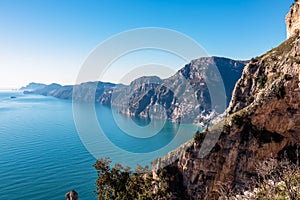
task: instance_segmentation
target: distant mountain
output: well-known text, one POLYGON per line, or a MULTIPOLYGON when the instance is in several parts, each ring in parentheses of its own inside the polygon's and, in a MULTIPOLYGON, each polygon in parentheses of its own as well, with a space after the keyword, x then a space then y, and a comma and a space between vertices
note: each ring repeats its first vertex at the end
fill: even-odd
POLYGON ((79 85, 74 86, 70 85, 63 86, 59 84, 55 83, 53 83, 49 85, 43 85, 43 87, 39 87, 35 90, 31 89, 26 89, 26 87, 23 87, 23 89, 24 93, 31 94, 37 94, 47 96, 51 96, 62 99, 72 99, 73 97, 73 87, 81 88, 79 93, 78 91, 74 97, 75 100, 87 102, 88 101, 97 101, 95 102, 101 101, 101 97, 105 91, 109 90, 115 87, 117 85, 112 83, 96 82, 86 82, 88 83, 83 83, 79 85))
POLYGON ((32 91, 42 88, 46 86, 46 84, 39 83, 35 83, 33 82, 31 83, 30 83, 26 86, 19 89, 22 91, 32 91))
POLYGON ((53 96, 53 95, 56 91, 62 87, 61 85, 55 83, 51 83, 53 84, 47 85, 45 87, 34 90, 34 94, 35 93, 47 96, 53 96))
MULTIPOLYGON (((90 82, 77 85, 75 94, 73 94, 73 86, 62 86, 57 84, 53 84, 38 88, 35 90, 30 90, 29 93, 39 94, 49 96, 65 99, 74 99, 78 101, 89 101, 98 102, 101 104, 117 108, 120 112, 131 116, 144 117, 165 118, 176 122, 197 123, 202 123, 204 124, 214 116, 223 112, 228 104, 235 84, 241 75, 244 67, 247 61, 237 61, 225 58, 215 57, 207 57, 194 60, 190 63, 186 65, 175 74, 168 78, 163 80, 156 76, 147 76, 141 77, 133 81, 127 86, 110 83, 96 82, 90 82), (214 72, 208 71, 214 67, 218 69, 223 80, 225 91, 223 98, 225 102, 224 109, 218 110, 216 105, 212 108, 209 89, 206 82, 210 81, 211 86, 218 84, 214 72)), ((211 90, 215 89, 212 86, 211 90)))

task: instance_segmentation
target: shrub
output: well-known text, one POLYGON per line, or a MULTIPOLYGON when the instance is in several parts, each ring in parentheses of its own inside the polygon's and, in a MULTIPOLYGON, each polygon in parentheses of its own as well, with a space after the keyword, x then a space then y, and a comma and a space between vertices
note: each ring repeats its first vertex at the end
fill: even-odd
POLYGON ((253 96, 249 96, 248 98, 247 96, 247 104, 249 105, 254 101, 254 97, 253 96))
POLYGON ((249 114, 245 111, 241 111, 237 113, 232 116, 232 123, 235 124, 239 127, 243 126, 242 125, 246 123, 246 119, 247 119, 249 114))
POLYGON ((98 197, 98 200, 122 200, 133 199, 131 200, 143 199, 147 200, 154 199, 159 199, 163 200, 170 199, 170 195, 167 191, 166 183, 163 180, 165 179, 160 178, 160 181, 154 180, 151 171, 148 170, 148 166, 144 168, 138 165, 135 171, 136 172, 132 172, 129 167, 124 167, 118 163, 114 167, 110 168, 111 160, 108 158, 104 159, 98 159, 94 166, 98 174, 98 178, 96 182, 96 193, 98 197))
POLYGON ((255 58, 251 58, 251 62, 253 63, 258 62, 258 58, 257 57, 255 58))
POLYGON ((255 67, 257 66, 253 63, 249 63, 249 67, 250 69, 255 67))
POLYGON ((227 123, 226 122, 223 126, 222 132, 228 134, 230 133, 230 125, 227 123))
POLYGON ((258 82, 258 86, 260 89, 264 88, 267 81, 267 76, 264 74, 260 75, 259 77, 257 77, 256 81, 258 82))
POLYGON ((284 86, 282 85, 280 85, 276 87, 275 90, 276 97, 279 99, 283 99, 284 98, 286 93, 285 90, 284 86))
POLYGON ((201 132, 199 131, 198 131, 195 133, 193 138, 197 145, 203 144, 202 143, 204 140, 206 133, 206 131, 201 132))

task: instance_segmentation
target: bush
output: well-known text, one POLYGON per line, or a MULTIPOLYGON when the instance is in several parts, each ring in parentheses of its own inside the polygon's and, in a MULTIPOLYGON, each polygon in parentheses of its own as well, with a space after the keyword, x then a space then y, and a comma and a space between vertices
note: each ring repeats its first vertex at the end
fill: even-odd
POLYGON ((249 105, 254 101, 254 97, 253 96, 249 96, 248 98, 247 96, 247 104, 249 105))
POLYGON ((267 76, 264 74, 260 75, 256 80, 258 82, 258 86, 260 89, 264 88, 267 81, 267 76))
POLYGON ((282 85, 280 85, 276 87, 275 90, 275 94, 278 99, 283 99, 284 98, 286 93, 285 90, 284 86, 282 85))
POLYGON ((257 66, 253 63, 249 63, 249 67, 250 69, 255 67, 257 66))
POLYGON ((229 134, 231 129, 230 130, 230 125, 227 123, 226 122, 223 126, 222 132, 228 134, 229 134))
POLYGON ((232 123, 235 124, 239 127, 240 127, 245 124, 249 114, 245 111, 241 110, 243 111, 241 111, 237 113, 232 116, 232 123))
POLYGON ((197 145, 203 144, 201 143, 204 141, 207 130, 202 132, 198 131, 195 133, 193 138, 197 145))
POLYGON ((111 160, 108 158, 104 159, 98 159, 94 166, 98 174, 98 178, 96 182, 96 193, 98 197, 98 200, 125 200, 130 199, 135 200, 140 199, 147 200, 156 199, 165 200, 170 199, 170 195, 167 191, 165 182, 161 178, 159 182, 158 180, 154 180, 151 171, 149 171, 147 166, 144 168, 138 165, 135 171, 136 172, 132 172, 129 167, 124 167, 118 163, 114 167, 110 168, 111 160))

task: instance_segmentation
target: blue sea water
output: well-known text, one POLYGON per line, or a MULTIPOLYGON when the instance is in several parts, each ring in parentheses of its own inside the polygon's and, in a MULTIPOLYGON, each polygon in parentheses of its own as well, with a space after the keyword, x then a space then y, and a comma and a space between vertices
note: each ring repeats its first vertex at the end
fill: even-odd
POLYGON ((179 125, 170 122, 166 122, 161 130, 157 130, 160 124, 159 120, 150 123, 139 119, 134 119, 135 123, 147 127, 143 133, 146 137, 154 131, 160 133, 146 139, 134 137, 126 133, 132 129, 133 134, 136 127, 131 125, 130 119, 105 107, 96 104, 97 118, 103 134, 88 135, 89 131, 96 132, 87 125, 87 135, 78 132, 75 124, 71 101, 35 95, 26 95, 15 92, 0 92, 0 199, 7 200, 16 200, 20 199, 31 200, 39 200, 43 199, 52 200, 65 199, 64 194, 72 189, 78 191, 81 200, 91 200, 96 199, 94 193, 97 174, 93 167, 97 157, 109 157, 115 162, 133 167, 138 163, 144 165, 148 164, 157 157, 165 154, 191 138, 198 127, 191 125, 180 125, 183 129, 179 131, 179 125), (84 140, 87 136, 91 140, 84 140))

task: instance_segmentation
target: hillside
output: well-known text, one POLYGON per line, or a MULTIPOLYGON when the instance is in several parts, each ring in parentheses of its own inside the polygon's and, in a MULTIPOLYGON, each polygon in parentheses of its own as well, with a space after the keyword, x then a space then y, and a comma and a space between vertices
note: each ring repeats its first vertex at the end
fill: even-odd
MULTIPOLYGON (((228 111, 228 115, 226 119, 220 123, 210 128, 208 132, 196 135, 195 139, 188 142, 178 149, 161 158, 153 162, 153 168, 154 174, 159 171, 165 170, 167 173, 166 177, 170 177, 168 184, 173 194, 175 199, 218 199, 219 196, 220 184, 226 185, 232 192, 241 193, 250 187, 253 178, 257 177, 256 164, 272 157, 280 160, 284 155, 294 162, 298 161, 296 153, 300 143, 300 45, 300 37, 298 32, 293 32, 291 37, 279 46, 275 48, 263 55, 253 59, 246 66, 241 77, 237 83, 234 90, 228 111), (214 145, 213 149, 207 154, 202 154, 201 146, 209 144, 214 145), (213 135, 218 137, 220 133, 220 137, 215 143, 213 135)), ((293 11, 299 3, 296 2, 291 8, 293 11)))

